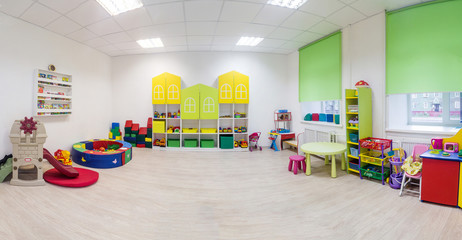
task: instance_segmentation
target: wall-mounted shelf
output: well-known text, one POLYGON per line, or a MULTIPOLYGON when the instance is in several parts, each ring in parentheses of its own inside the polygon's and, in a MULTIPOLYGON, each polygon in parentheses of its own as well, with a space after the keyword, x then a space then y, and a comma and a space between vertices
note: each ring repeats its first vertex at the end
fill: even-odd
POLYGON ((68 115, 72 113, 72 76, 68 74, 57 73, 45 70, 37 69, 35 75, 33 83, 34 95, 34 114, 37 116, 57 116, 68 115))

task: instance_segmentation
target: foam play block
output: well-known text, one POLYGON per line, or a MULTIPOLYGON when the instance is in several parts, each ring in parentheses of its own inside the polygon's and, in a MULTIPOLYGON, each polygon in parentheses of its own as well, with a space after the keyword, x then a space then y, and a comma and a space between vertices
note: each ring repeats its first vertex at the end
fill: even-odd
POLYGON ((317 113, 313 113, 312 116, 312 121, 319 121, 319 114, 317 113))
POLYGON ((120 140, 121 142, 122 138, 121 136, 117 136, 116 135, 115 140, 120 140))
POLYGON ((144 142, 146 137, 145 135, 137 135, 136 140, 136 142, 144 142))
POLYGON ((152 128, 152 118, 150 118, 152 117, 148 118, 147 124, 147 128, 152 128))
POLYGON ((138 132, 140 128, 139 124, 133 124, 131 130, 133 132, 138 132))
POLYGON ((116 122, 113 122, 111 128, 115 129, 116 127, 117 129, 120 128, 120 124, 116 122))
POLYGON ((145 138, 145 142, 152 142, 152 138, 145 138))
POLYGON ((132 133, 131 135, 130 133, 130 137, 136 138, 137 134, 132 133))
POLYGON ((153 133, 152 128, 147 128, 147 134, 145 135, 150 136, 152 136, 152 131, 153 133))
POLYGON ((334 122, 334 115, 332 114, 326 114, 326 122, 334 122))
POLYGON ((152 142, 146 142, 145 145, 146 148, 152 148, 152 142))
POLYGON ((142 135, 147 135, 147 128, 146 127, 142 127, 141 129, 140 127, 139 134, 142 135))
POLYGON ((133 121, 131 120, 126 120, 125 127, 126 129, 127 127, 131 128, 133 124, 133 121))
POLYGON ((145 148, 145 144, 136 144, 136 147, 141 148, 145 148))
POLYGON ((125 130, 125 134, 131 134, 131 127, 126 127, 124 128, 125 130))

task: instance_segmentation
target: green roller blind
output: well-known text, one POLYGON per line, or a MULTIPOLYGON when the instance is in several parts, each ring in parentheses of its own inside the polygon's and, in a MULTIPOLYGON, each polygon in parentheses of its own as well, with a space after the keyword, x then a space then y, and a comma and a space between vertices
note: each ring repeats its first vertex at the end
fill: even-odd
POLYGON ((405 9, 387 13, 386 24, 386 94, 395 94, 425 92, 437 92, 462 91, 462 0, 452 1, 438 1, 434 3, 423 4, 405 9))
POLYGON ((337 32, 311 44, 299 50, 299 102, 314 101, 336 100, 341 99, 341 45, 341 32, 337 32))

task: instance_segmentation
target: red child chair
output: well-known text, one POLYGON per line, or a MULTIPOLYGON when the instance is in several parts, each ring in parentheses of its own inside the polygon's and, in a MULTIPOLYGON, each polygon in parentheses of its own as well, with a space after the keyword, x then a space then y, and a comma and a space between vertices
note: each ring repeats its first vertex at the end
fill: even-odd
MULTIPOLYGON (((297 148, 297 155, 293 155, 289 157, 289 163, 288 170, 291 171, 293 167, 293 173, 296 175, 298 173, 298 169, 302 170, 302 164, 303 166, 303 171, 306 172, 306 166, 305 157, 300 155, 298 155, 299 148, 297 148)), ((299 136, 304 133, 299 133, 297 136, 297 146, 299 146, 299 136)))

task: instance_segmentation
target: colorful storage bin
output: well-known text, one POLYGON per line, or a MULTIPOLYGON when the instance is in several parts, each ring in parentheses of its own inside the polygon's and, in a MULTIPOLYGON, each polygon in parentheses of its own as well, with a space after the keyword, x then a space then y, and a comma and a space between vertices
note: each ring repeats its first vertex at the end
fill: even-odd
POLYGON ((215 128, 201 128, 201 133, 217 133, 217 129, 215 128))
POLYGON ((198 145, 198 140, 196 139, 184 139, 184 147, 197 147, 198 145))
POLYGON ((309 113, 305 115, 304 120, 307 121, 312 121, 312 115, 313 114, 309 113))
POLYGON ((334 122, 334 115, 332 114, 326 114, 326 122, 334 122))
POLYGON ((197 133, 198 131, 198 129, 196 128, 183 128, 183 133, 197 133))
POLYGON ((358 134, 352 133, 349 134, 350 140, 350 142, 358 143, 358 134))
POLYGON ((153 121, 153 132, 156 133, 165 133, 165 121, 153 121))
POLYGON ((319 116, 319 121, 326 122, 326 114, 322 113, 320 113, 319 116))
POLYGON ((358 149, 353 147, 350 147, 350 155, 355 156, 353 157, 358 157, 358 149))
POLYGON ((168 139, 167 142, 167 147, 180 147, 180 140, 178 139, 168 139))
POLYGON ((349 168, 354 170, 358 171, 360 170, 359 165, 359 161, 358 159, 354 159, 350 161, 349 162, 349 168))
POLYGON ((384 167, 384 171, 382 174, 381 170, 382 168, 383 167, 379 166, 369 164, 362 167, 360 168, 361 172, 361 174, 363 177, 367 177, 379 180, 382 180, 382 175, 384 180, 385 179, 388 177, 389 177, 390 171, 391 170, 387 167, 384 167))
POLYGON ((214 140, 212 139, 201 139, 200 142, 200 147, 203 148, 213 148, 215 147, 214 142, 214 140))
POLYGON ((220 135, 220 148, 223 149, 233 149, 234 147, 234 140, 232 135, 220 135))

